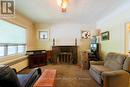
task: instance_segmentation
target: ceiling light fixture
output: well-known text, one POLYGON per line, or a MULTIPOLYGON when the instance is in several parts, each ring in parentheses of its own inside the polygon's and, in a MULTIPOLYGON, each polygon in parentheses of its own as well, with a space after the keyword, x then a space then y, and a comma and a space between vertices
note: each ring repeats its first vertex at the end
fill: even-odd
POLYGON ((57 3, 59 7, 60 7, 62 12, 66 12, 66 11, 68 4, 68 0, 57 0, 57 3))

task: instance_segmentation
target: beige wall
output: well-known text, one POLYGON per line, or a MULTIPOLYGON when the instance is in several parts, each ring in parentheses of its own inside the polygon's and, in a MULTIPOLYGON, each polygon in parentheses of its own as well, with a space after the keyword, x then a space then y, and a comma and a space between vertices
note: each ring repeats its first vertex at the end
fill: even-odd
POLYGON ((75 45, 75 38, 77 38, 77 42, 79 47, 77 48, 79 48, 78 52, 79 50, 78 54, 81 51, 85 51, 89 49, 89 45, 90 41, 85 39, 83 39, 85 40, 81 39, 81 31, 83 30, 90 31, 90 32, 94 30, 95 29, 95 25, 78 24, 76 24, 78 23, 60 23, 56 24, 48 25, 40 24, 36 24, 36 26, 35 26, 37 30, 36 33, 37 31, 37 49, 40 49, 51 50, 53 43, 53 38, 55 38, 55 45, 75 45), (49 39, 45 40, 40 40, 39 37, 39 31, 48 31, 49 33, 49 39))
MULTIPOLYGON (((16 16, 12 18, 4 18, 4 20, 5 20, 18 25, 23 27, 27 29, 27 35, 26 33, 27 37, 26 35, 27 39, 27 50, 32 50, 36 48, 36 34, 34 33, 36 33, 33 23, 29 20, 23 16, 17 13, 16 12, 16 16)), ((12 64, 11 66, 12 68, 16 68, 17 71, 19 71, 28 66, 28 60, 26 56, 26 59, 15 64, 12 64)), ((9 56, 7 57, 11 59, 11 60, 16 59, 20 58, 18 57, 20 56, 13 56, 9 57, 9 56)), ((1 62, 0 63, 1 64, 7 64, 3 62, 3 61, 1 62)), ((7 61, 5 61, 9 63, 10 60, 9 60, 7 61)))
POLYGON ((51 27, 50 29, 51 25, 37 24, 35 25, 36 31, 36 49, 40 50, 41 48, 41 50, 45 49, 46 50, 50 50, 51 48, 50 43, 51 45, 50 32, 51 27), (45 40, 41 39, 39 39, 39 31, 47 31, 49 35, 49 38, 45 40))
POLYGON ((77 38, 78 46, 80 46, 81 50, 87 50, 88 46, 87 44, 89 44, 88 41, 90 40, 81 40, 81 30, 83 30, 90 31, 90 32, 95 29, 95 25, 90 25, 92 26, 83 24, 67 23, 60 23, 58 24, 47 25, 41 24, 36 24, 36 26, 35 26, 37 30, 36 33, 37 31, 37 37, 36 35, 37 39, 37 46, 36 44, 37 49, 41 49, 50 50, 53 44, 53 38, 55 38, 55 45, 75 45, 75 38, 77 38), (39 31, 48 31, 49 33, 49 38, 47 40, 43 40, 39 39, 39 31))
POLYGON ((101 20, 97 23, 97 27, 99 30, 100 28, 102 32, 107 31, 111 32, 110 33, 110 40, 105 41, 101 41, 101 48, 103 58, 108 52, 115 52, 122 53, 126 53, 126 48, 125 48, 126 46, 125 39, 126 41, 125 36, 126 33, 125 32, 126 27, 126 23, 130 22, 130 3, 128 3, 123 6, 119 8, 113 12, 105 18, 101 20))

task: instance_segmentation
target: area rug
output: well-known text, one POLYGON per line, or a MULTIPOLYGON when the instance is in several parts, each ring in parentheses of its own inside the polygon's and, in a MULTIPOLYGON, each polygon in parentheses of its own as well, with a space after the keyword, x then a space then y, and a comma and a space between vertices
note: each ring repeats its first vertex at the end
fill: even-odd
MULTIPOLYGON (((73 65, 61 64, 55 65, 51 64, 53 65, 42 66, 41 68, 44 72, 44 69, 55 69, 57 70, 57 74, 55 83, 56 87, 101 87, 94 81, 96 80, 93 80, 89 74, 88 70, 82 70, 79 66, 75 65, 73 65)), ((20 73, 25 73, 26 71, 26 73, 30 71, 32 69, 26 69, 24 70, 20 73)))

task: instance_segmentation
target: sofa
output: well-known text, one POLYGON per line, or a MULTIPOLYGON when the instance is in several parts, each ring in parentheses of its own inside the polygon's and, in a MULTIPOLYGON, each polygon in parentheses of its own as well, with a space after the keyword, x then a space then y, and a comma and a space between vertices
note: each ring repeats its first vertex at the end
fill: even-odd
POLYGON ((8 65, 0 65, 0 87, 32 87, 36 80, 40 77, 41 73, 41 69, 39 68, 35 68, 28 74, 16 74, 15 69, 10 68, 8 65))
POLYGON ((97 83, 101 85, 103 87, 128 87, 129 81, 130 65, 130 58, 125 56, 125 55, 117 53, 111 52, 109 53, 108 53, 104 60, 105 61, 90 61, 90 67, 89 71, 91 76, 95 79, 97 83))

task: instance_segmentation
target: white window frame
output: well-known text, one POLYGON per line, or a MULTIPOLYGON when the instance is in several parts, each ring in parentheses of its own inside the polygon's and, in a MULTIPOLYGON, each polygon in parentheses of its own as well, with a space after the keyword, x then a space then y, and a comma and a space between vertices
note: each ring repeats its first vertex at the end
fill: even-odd
POLYGON ((4 48, 4 56, 0 56, 1 57, 13 55, 18 54, 25 54, 26 48, 26 44, 16 44, 4 43, 0 43, 0 46, 3 46, 4 48), (8 47, 11 46, 16 46, 16 53, 12 54, 9 55, 8 52, 8 47), (18 46, 24 46, 24 51, 20 53, 18 51, 18 46))

